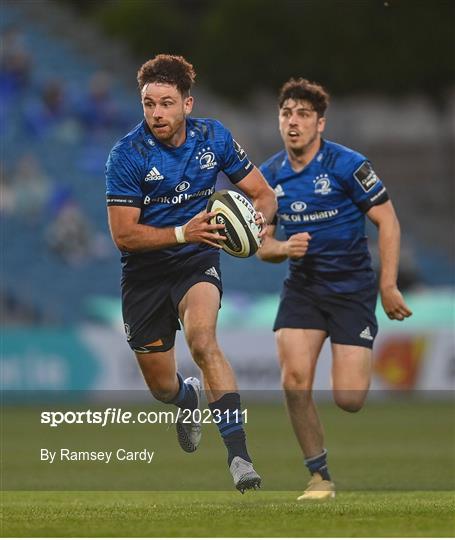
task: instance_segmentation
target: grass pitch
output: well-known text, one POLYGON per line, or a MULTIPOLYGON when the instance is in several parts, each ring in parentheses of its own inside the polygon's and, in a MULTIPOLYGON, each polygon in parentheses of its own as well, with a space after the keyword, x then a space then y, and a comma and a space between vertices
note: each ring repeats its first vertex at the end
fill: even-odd
POLYGON ((453 402, 396 401, 371 403, 361 413, 350 415, 329 404, 322 404, 320 410, 326 430, 330 469, 338 488, 337 499, 323 503, 296 503, 296 497, 304 490, 308 477, 283 406, 279 404, 251 404, 247 427, 249 444, 258 471, 263 475, 265 489, 240 495, 233 489, 225 461, 225 454, 214 426, 205 426, 202 447, 192 456, 178 450, 173 429, 152 426, 126 433, 84 426, 42 430, 37 421, 39 411, 20 407, 3 414, 3 456, 2 535, 8 537, 61 536, 166 537, 407 536, 454 536, 455 486, 453 402), (38 448, 44 444, 48 447, 101 448, 128 444, 140 448, 146 437, 157 454, 157 461, 150 465, 77 463, 46 465, 31 461, 38 448))
POLYGON ((15 492, 5 495, 3 536, 27 537, 40 536, 78 537, 82 536, 145 537, 293 537, 330 536, 334 537, 379 536, 453 536, 455 532, 454 521, 454 494, 447 492, 368 492, 340 493, 333 502, 301 504, 294 501, 299 492, 254 492, 242 496, 234 492, 72 492, 15 492))

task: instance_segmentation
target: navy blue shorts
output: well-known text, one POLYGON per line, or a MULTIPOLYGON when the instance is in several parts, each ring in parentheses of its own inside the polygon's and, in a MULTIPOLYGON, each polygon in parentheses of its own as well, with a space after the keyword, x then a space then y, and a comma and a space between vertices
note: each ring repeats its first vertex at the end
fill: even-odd
POLYGON ((167 351, 174 346, 176 330, 180 330, 178 310, 179 304, 186 293, 194 284, 201 282, 207 282, 212 283, 219 289, 221 298, 222 292, 221 276, 218 253, 194 257, 178 268, 157 278, 152 278, 148 280, 140 279, 124 275, 122 279, 122 309, 124 325, 128 343, 135 352, 141 353, 167 351))
POLYGON ((361 346, 371 349, 378 330, 375 312, 377 297, 377 291, 376 287, 355 293, 343 294, 332 293, 318 294, 307 288, 298 288, 285 281, 281 295, 281 299, 274 325, 274 331, 282 328, 315 329, 323 330, 328 334, 332 343, 361 346))

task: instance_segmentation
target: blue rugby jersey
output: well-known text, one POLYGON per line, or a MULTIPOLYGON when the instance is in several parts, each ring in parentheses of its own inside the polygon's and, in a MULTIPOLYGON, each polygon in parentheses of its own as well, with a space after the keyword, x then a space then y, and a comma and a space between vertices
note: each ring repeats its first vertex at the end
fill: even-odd
POLYGON ((297 233, 308 232, 312 236, 307 253, 303 258, 289 261, 289 279, 297 286, 308 286, 320 292, 351 293, 374 286, 376 279, 373 271, 365 233, 365 214, 372 206, 382 204, 388 200, 387 192, 368 160, 359 153, 333 142, 322 140, 320 149, 310 163, 299 173, 294 172, 284 149, 261 165, 260 170, 274 190, 278 201, 277 222, 283 227, 287 238, 297 233))
MULTIPOLYGON (((254 168, 245 152, 221 123, 211 119, 197 119, 187 118, 186 139, 183 145, 175 148, 161 144, 154 136, 144 120, 116 144, 111 151, 106 164, 107 205, 133 206, 141 209, 139 223, 156 227, 173 227, 185 224, 198 213, 206 208, 207 200, 214 192, 218 172, 223 171, 234 184, 243 179, 254 168)), ((205 244, 197 243, 138 253, 122 252, 123 272, 147 279, 154 276, 167 274, 194 255, 217 250, 205 244)))

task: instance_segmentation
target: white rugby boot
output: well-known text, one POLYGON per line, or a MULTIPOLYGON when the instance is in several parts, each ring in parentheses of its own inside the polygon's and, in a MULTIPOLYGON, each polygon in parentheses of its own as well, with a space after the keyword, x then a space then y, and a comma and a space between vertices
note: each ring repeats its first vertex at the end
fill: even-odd
POLYGON ((256 489, 261 487, 261 478, 254 469, 252 463, 249 462, 238 456, 232 460, 230 467, 230 471, 233 477, 235 487, 243 494, 248 489, 256 489))
MULTIPOLYGON (((200 421, 196 422, 193 414, 190 416, 185 408, 184 410, 180 412, 176 422, 176 426, 177 436, 179 444, 184 451, 190 453, 196 451, 200 443, 202 432, 202 426, 200 421)), ((196 395, 197 402, 196 409, 200 410, 201 392, 201 383, 196 377, 190 377, 184 380, 184 383, 192 387, 196 395)))

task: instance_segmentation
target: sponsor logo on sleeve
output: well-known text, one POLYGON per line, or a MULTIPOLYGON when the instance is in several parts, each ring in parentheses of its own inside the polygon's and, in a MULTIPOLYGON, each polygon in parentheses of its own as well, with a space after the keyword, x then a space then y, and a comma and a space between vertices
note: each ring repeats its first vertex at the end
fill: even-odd
POLYGON ((108 196, 107 199, 107 204, 110 205, 117 205, 124 206, 135 205, 136 202, 135 199, 125 196, 126 197, 118 196, 108 196))
POLYGON ((365 192, 369 192, 379 181, 379 180, 371 165, 367 160, 354 172, 354 178, 358 181, 362 188, 365 192))
POLYGON ((233 143, 234 149, 239 159, 239 161, 243 161, 246 157, 246 153, 243 149, 239 144, 238 142, 233 139, 233 143))
POLYGON ((384 186, 380 191, 370 198, 370 200, 372 203, 374 202, 381 197, 386 193, 386 189, 384 186))

